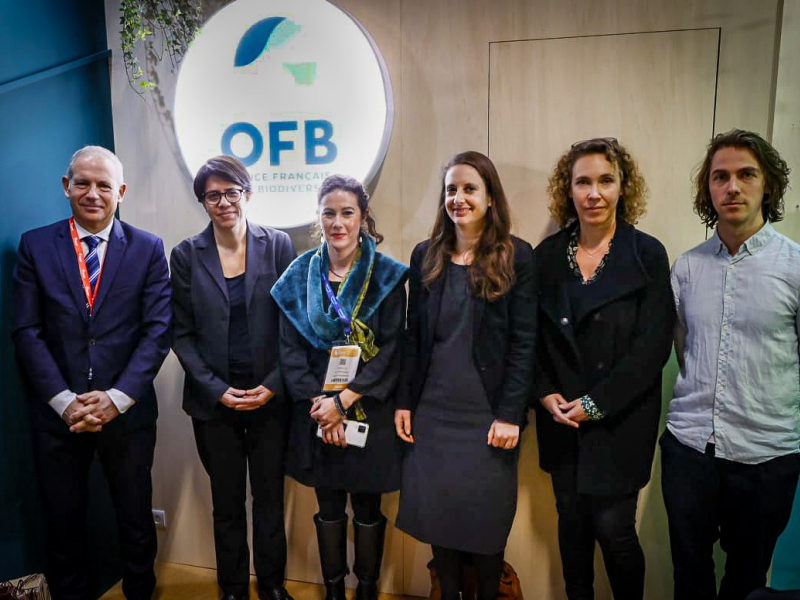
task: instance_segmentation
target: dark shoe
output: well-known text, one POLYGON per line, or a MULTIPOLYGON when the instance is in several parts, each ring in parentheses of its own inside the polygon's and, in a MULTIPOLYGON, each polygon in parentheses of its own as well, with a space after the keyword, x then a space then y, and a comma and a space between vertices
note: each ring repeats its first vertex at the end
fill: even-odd
POLYGON ((247 596, 242 596, 234 594, 226 594, 222 593, 221 600, 246 600, 247 596))
POLYGON ((355 561, 353 570, 359 581, 356 592, 356 600, 378 600, 377 582, 379 577, 384 545, 385 532, 387 520, 381 515, 380 521, 372 524, 363 524, 354 520, 355 561))
POLYGON ((337 521, 324 521, 315 514, 314 519, 316 527, 322 573, 326 589, 325 600, 345 600, 345 591, 344 578, 348 572, 346 561, 347 517, 337 521))
POLYGON ((259 587, 258 596, 259 600, 294 600, 284 587, 280 586, 266 586, 264 587, 259 587))

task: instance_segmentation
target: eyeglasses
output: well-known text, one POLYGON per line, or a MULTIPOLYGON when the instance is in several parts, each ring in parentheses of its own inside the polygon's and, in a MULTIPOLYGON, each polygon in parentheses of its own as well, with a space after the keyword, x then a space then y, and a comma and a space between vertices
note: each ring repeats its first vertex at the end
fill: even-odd
POLYGON ((219 204, 223 196, 224 196, 229 203, 233 204, 237 203, 241 200, 244 190, 241 188, 232 188, 223 192, 215 191, 205 192, 202 197, 206 203, 213 206, 219 204))
POLYGON ((593 138, 580 141, 576 142, 571 145, 571 149, 575 149, 581 146, 586 146, 594 144, 605 144, 613 147, 618 145, 618 140, 613 137, 602 137, 600 138, 593 138))

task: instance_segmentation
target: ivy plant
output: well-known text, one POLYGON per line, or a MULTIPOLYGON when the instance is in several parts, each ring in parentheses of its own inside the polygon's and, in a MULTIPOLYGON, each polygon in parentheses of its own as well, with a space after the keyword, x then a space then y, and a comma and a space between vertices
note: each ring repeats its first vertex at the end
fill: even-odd
POLYGON ((120 0, 121 45, 127 77, 130 84, 137 93, 141 94, 155 86, 154 82, 148 80, 139 61, 138 52, 140 48, 152 49, 152 55, 158 63, 167 55, 174 68, 183 57, 190 43, 198 31, 201 24, 201 0, 120 0), (155 43, 156 34, 161 43, 158 48, 155 43))

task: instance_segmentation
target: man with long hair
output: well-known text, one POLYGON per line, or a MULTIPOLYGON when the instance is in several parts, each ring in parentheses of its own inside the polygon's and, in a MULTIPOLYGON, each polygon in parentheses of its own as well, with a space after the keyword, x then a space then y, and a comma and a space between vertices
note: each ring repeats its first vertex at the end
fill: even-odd
POLYGON ((694 207, 706 227, 716 227, 712 237, 679 257, 672 268, 672 284, 678 316, 675 343, 680 369, 662 440, 662 480, 672 548, 676 600, 709 599, 739 600, 765 584, 775 545, 790 516, 800 471, 800 363, 798 352, 800 320, 800 245, 775 231, 771 224, 783 218, 783 197, 788 185, 789 167, 774 148, 757 134, 735 129, 713 138, 697 174, 694 207), (717 539, 726 555, 725 573, 717 593, 712 551, 717 539))

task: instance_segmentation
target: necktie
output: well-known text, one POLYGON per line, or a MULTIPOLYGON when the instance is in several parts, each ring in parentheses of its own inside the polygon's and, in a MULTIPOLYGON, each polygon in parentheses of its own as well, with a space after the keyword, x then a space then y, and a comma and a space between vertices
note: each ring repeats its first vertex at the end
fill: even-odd
POLYGON ((87 244, 89 251, 85 258, 86 265, 89 275, 90 285, 93 293, 95 291, 96 285, 100 272, 100 263, 97 251, 101 238, 91 235, 84 238, 83 241, 87 244))

